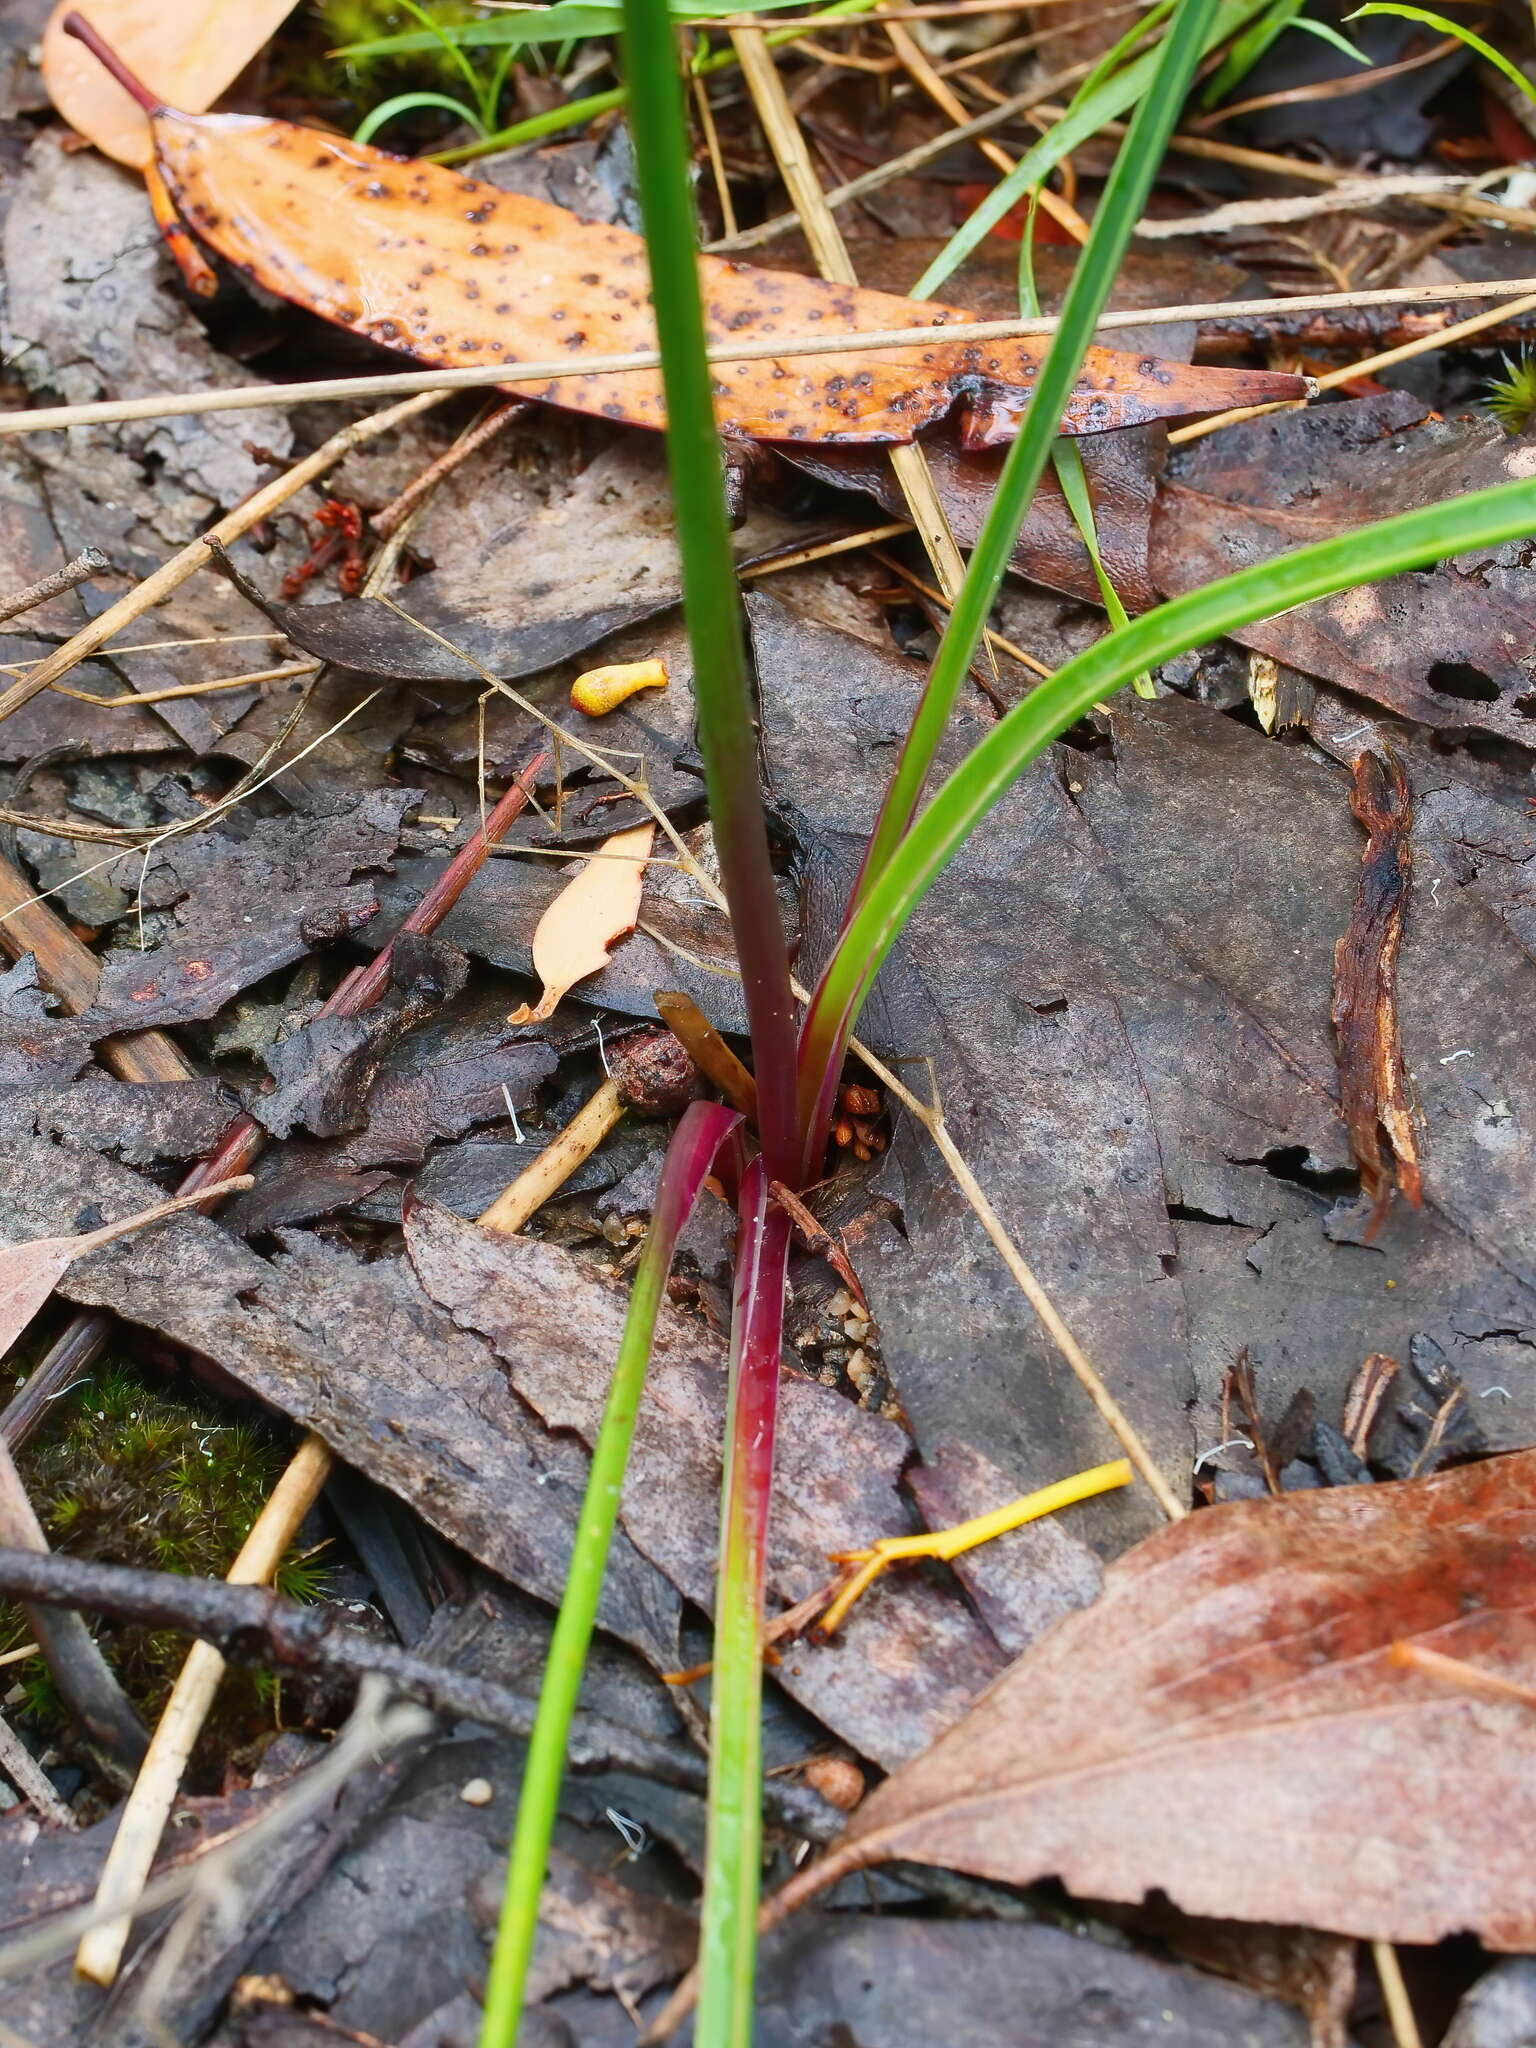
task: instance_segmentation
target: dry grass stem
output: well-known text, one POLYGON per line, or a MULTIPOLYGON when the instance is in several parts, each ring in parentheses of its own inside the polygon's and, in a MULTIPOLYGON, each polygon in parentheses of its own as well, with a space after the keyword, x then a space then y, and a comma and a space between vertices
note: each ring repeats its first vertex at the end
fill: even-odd
POLYGON ((265 485, 61 645, 57 650, 0 694, 1 720, 102 648, 118 632, 168 597, 209 561, 209 540, 227 546, 272 514, 307 485, 322 478, 345 454, 442 402, 441 392, 419 392, 415 397, 342 428, 311 455, 265 485))
MULTIPOLYGON (((449 370, 424 369, 380 375, 249 386, 0 413, 0 438, 95 423, 178 416, 345 399, 434 394, 571 375, 569 358, 449 370)), ((1349 310, 1383 306, 1424 306, 1520 296, 1536 289, 1536 277, 1193 303, 1163 308, 1110 309, 1098 321, 1098 331, 1243 318, 1274 319, 1297 313, 1349 310)), ((1054 315, 991 321, 954 322, 887 330, 780 337, 720 345, 707 353, 714 363, 907 348, 939 341, 987 341, 1054 334, 1059 323, 1054 315)), ((658 368, 656 350, 582 356, 582 375, 658 368)), ((307 461, 327 468, 347 449, 333 447, 348 433, 363 439, 388 430, 383 413, 345 430, 307 461)), ((150 607, 125 602, 110 612, 115 632, 150 607)), ((319 472, 312 472, 289 490, 287 476, 264 488, 277 493, 267 512, 319 472)), ((233 538, 265 515, 247 516, 254 499, 227 518, 240 521, 233 538)), ((1486 202, 1497 216, 1536 228, 1536 213, 1513 215, 1486 202)), ((1475 205, 1472 198, 1458 195, 1445 199, 1452 210, 1475 205)), ((155 593, 151 604, 185 579, 185 573, 155 593)), ((389 415, 389 426, 407 415, 398 410, 389 415)), ((1298 176, 1318 169, 1305 165, 1298 176)))
POLYGON ((616 1081, 609 1077, 529 1164, 477 1218, 479 1225, 500 1235, 515 1236, 609 1134, 624 1114, 616 1081))
MULTIPOLYGON (((199 1642, 188 1653, 121 1816, 95 1891, 95 1905, 107 1917, 91 1927, 78 1945, 75 1966, 77 1976, 104 1986, 112 1983, 188 1761, 210 1709, 225 1668, 225 1659, 212 1645, 199 1642)), ((307 1436, 259 1514, 226 1577, 234 1584, 270 1583, 302 1520, 318 1496, 332 1468, 331 1452, 316 1436, 307 1436)), ((209 1188, 199 1200, 219 1192, 209 1188)))

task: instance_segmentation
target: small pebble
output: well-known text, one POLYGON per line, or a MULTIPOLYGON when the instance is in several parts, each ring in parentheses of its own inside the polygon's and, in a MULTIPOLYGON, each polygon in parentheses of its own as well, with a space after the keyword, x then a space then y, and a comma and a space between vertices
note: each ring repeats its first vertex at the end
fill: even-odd
POLYGON ((459 1796, 462 1802, 470 1806, 481 1807, 489 1805, 494 1797, 494 1789, 490 1781, 483 1777, 477 1777, 468 1781, 462 1786, 459 1796))

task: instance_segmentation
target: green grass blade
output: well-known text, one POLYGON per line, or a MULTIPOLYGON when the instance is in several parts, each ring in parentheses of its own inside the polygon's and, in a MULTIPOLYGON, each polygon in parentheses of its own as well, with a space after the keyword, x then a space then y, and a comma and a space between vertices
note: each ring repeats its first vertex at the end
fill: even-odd
MULTIPOLYGON (((1152 49, 1085 96, 1075 100, 1062 120, 1037 142, 960 227, 911 290, 910 297, 932 297, 996 224, 1063 160, 1108 122, 1117 119, 1148 93, 1160 52, 1152 49)), ((1206 49, 1215 47, 1267 6, 1270 0, 1223 0, 1208 35, 1206 49)))
POLYGON ((480 2048, 513 2048, 519 2024, 569 1735, 596 1615, 658 1314, 676 1243, 722 1143, 741 1120, 721 1105, 695 1102, 686 1110, 669 1144, 646 1242, 633 1277, 622 1338, 591 1466, 563 1595, 543 1674, 539 1702, 524 1771, 500 1924, 486 1988, 480 2048))
POLYGON ((1264 562, 1161 606, 1102 639, 1068 662, 999 723, 937 792, 845 931, 816 991, 807 1029, 838 1058, 875 976, 916 905, 977 825, 1032 759, 1072 723, 1138 673, 1262 618, 1272 617, 1303 603, 1468 552, 1527 537, 1536 531, 1536 482, 1521 481, 1423 508, 1264 562))
POLYGON ((725 1472, 716 1596, 708 1830, 699 1950, 700 1994, 694 2048, 750 2048, 762 1845, 761 1815, 762 1602, 791 1229, 789 1215, 772 1199, 762 1160, 753 1160, 744 1174, 739 1198, 725 1472))
POLYGON ((1207 109, 1216 106, 1248 73, 1283 31, 1300 12, 1305 0, 1274 0, 1266 12, 1233 41, 1232 47, 1200 96, 1200 104, 1207 109))
POLYGON ((1370 16, 1396 16, 1426 25, 1460 41, 1498 69, 1529 99, 1536 101, 1536 87, 1514 63, 1482 38, 1458 22, 1434 11, 1407 4, 1400 4, 1400 0, 1368 0, 1368 4, 1361 6, 1343 19, 1351 21, 1370 16))
MULTIPOLYGON (((1103 561, 1085 463, 1076 439, 1059 436, 1053 445, 1051 459, 1067 507, 1085 547, 1111 630, 1128 623, 1128 615, 1103 561)), ((1020 248, 1018 274, 1020 313, 1036 317, 1042 311, 1034 269, 1034 234, 1039 198, 1038 186, 1032 195, 1020 248)), ((1150 677, 1139 675, 1132 684, 1137 693, 1150 698, 1155 694, 1150 677)))
POLYGON ((760 1134, 772 1177, 792 1180, 797 1160, 794 1061, 795 1031, 788 962, 761 800, 756 719, 724 492, 723 460, 714 413, 714 379, 707 357, 691 186, 691 149, 672 17, 653 0, 625 0, 627 61, 636 165, 667 411, 667 449, 682 573, 684 610, 693 658, 697 725, 721 880, 729 905, 753 1048, 760 1134))
MULTIPOLYGON (((482 47, 519 47, 618 34, 622 24, 622 8, 618 0, 555 0, 555 4, 527 8, 492 19, 450 24, 438 24, 338 46, 331 54, 338 57, 369 59, 426 53, 446 45, 459 49, 482 47)), ((707 23, 721 15, 771 11, 798 4, 800 0, 735 0, 730 6, 709 7, 675 3, 670 11, 677 26, 707 23)))
MULTIPOLYGON (((1066 502, 1087 552, 1104 608, 1113 630, 1128 624, 1128 614, 1103 561, 1087 475, 1081 451, 1076 441, 1063 438, 1058 441, 1052 452, 1052 462, 1066 502)), ((1151 699, 1156 693, 1150 677, 1144 671, 1133 678, 1132 686, 1138 695, 1151 699)))
MULTIPOLYGON (((486 140, 437 154, 432 160, 447 164, 463 162, 506 148, 519 146, 575 126, 628 104, 628 89, 621 86, 549 110, 491 134, 486 140)), ((735 51, 725 47, 704 57, 693 66, 695 76, 707 76, 736 65, 735 51)), ((822 12, 854 16, 879 4, 881 0, 836 0, 822 12)), ((771 48, 794 40, 800 32, 792 28, 768 34, 765 39, 771 48)), ((673 19, 684 25, 692 17, 676 13, 673 19)))
MULTIPOLYGON (((1160 163, 1161 155, 1208 37, 1217 0, 1179 0, 1141 102, 1097 209, 1090 239, 1078 260, 1062 306, 1059 326, 1005 464, 967 573, 885 797, 851 901, 856 905, 900 845, 916 807, 1015 546, 1020 527, 1056 440, 1060 420, 1160 163)), ((812 1155, 820 1149, 819 1116, 811 1109, 811 1091, 825 1092, 826 1078, 814 1050, 802 1058, 801 1111, 808 1148, 801 1170, 813 1172, 812 1155)))
POLYGON ((383 126, 399 115, 425 108, 437 108, 452 112, 484 136, 484 123, 473 109, 449 95, 425 90, 404 93, 390 98, 372 109, 354 131, 352 140, 365 144, 371 142, 383 126))

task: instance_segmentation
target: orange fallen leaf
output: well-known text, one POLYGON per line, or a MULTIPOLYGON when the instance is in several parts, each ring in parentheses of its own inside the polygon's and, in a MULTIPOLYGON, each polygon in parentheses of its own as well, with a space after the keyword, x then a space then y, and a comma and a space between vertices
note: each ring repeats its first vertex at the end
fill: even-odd
MULTIPOLYGON (((141 0, 92 0, 91 23, 158 96, 193 113, 210 106, 259 52, 294 7, 291 0, 141 0)), ((152 161, 153 143, 148 115, 64 27, 69 5, 60 3, 49 18, 42 40, 41 69, 53 105, 70 126, 116 160, 142 170, 152 161)))
MULTIPOLYGON (((190 114, 162 105, 77 14, 69 23, 150 116, 162 196, 200 240, 260 286, 368 339, 432 365, 459 367, 571 358, 575 373, 503 389, 583 413, 658 429, 666 423, 658 372, 580 373, 581 355, 653 349, 656 342, 642 237, 436 166, 275 119, 190 114)), ((1048 341, 1019 338, 719 364, 714 385, 721 432, 764 442, 904 443, 958 407, 965 444, 980 448, 1011 440, 1033 391, 1048 341)), ((719 344, 768 336, 884 330, 967 320, 963 310, 705 256, 700 261, 709 338, 719 344)), ((1159 419, 1304 396, 1304 380, 1284 373, 1208 368, 1091 347, 1061 423, 1065 434, 1097 433, 1159 419)))
POLYGON ((533 937, 533 965, 544 986, 537 1006, 522 1005, 507 1021, 515 1025, 544 1021, 571 987, 606 965, 611 945, 634 928, 640 910, 646 861, 653 843, 654 825, 647 824, 612 835, 544 911, 533 937))

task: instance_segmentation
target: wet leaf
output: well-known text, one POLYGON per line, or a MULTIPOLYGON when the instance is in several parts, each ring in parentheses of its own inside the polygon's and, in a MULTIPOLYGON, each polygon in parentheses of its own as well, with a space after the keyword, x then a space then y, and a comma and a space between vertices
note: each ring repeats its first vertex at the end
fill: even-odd
MULTIPOLYGON (((968 2048, 1138 2048, 1163 2040, 1185 2048, 1307 2048, 1303 2020, 1276 2001, 1107 1942, 1052 1926, 844 1910, 795 1920, 764 1942, 754 2037, 762 2048, 927 2048, 963 2035, 968 2048)), ((591 1998, 553 2008, 570 2018, 579 2048, 626 2048, 617 2011, 608 2025, 591 1998)))
POLYGON ((570 989, 607 966, 610 946, 633 929, 640 911, 646 866, 654 836, 654 825, 646 824, 609 837, 543 913, 533 937, 533 966, 543 985, 537 1006, 523 1005, 507 1019, 517 1026, 546 1020, 570 989))
MULTIPOLYGON (((1151 535, 1150 570, 1166 596, 1178 595, 1242 566, 1375 519, 1525 474, 1532 452, 1485 418, 1442 419, 1402 392, 1242 423, 1182 451, 1159 495, 1151 535)), ((1536 627, 1536 583, 1529 542, 1524 541, 1299 607, 1234 634, 1242 644, 1435 728, 1481 728, 1528 746, 1532 740, 1530 676, 1520 657, 1536 627)))
POLYGON ((95 1006, 80 1023, 95 1038, 123 1029, 163 1026, 212 1016, 240 990, 305 956, 316 944, 364 926, 379 907, 374 885, 352 877, 385 864, 398 841, 402 816, 419 798, 419 792, 381 788, 359 796, 339 794, 320 806, 318 814, 260 820, 242 838, 217 830, 188 834, 159 846, 146 865, 141 855, 126 856, 118 871, 148 910, 172 909, 172 930, 162 944, 143 951, 126 944, 106 954, 95 1006))
POLYGON ((1528 1597, 1536 1551, 1536 1455, 1524 1453, 1420 1481, 1297 1495, 1212 1509, 1156 1535, 1109 1569, 1103 1596, 1015 1663, 958 1727, 870 1796, 832 1854, 838 1869, 903 1856, 1019 1884, 1052 1874, 1078 1895, 1135 1901, 1155 1887, 1188 1911, 1304 1924, 1369 1938, 1418 1943, 1472 1931, 1493 1949, 1526 1950, 1536 1938, 1536 1885, 1522 1841, 1536 1817, 1536 1719, 1522 1703, 1497 1703, 1392 1664, 1392 1643, 1412 1640, 1528 1685, 1536 1678, 1536 1636, 1528 1597))
MULTIPOLYGON (((558 207, 316 130, 264 119, 162 111, 154 117, 157 160, 178 210, 201 239, 253 281, 364 337, 436 364, 458 367, 653 347, 643 239, 624 228, 588 222, 558 207)), ((723 432, 766 441, 905 442, 958 406, 966 445, 981 448, 1011 439, 1037 378, 1046 343, 1021 339, 731 364, 716 377, 717 418, 723 432)), ((780 332, 871 331, 965 319, 959 310, 705 256, 701 261, 709 335, 716 344, 780 332)), ((1091 348, 1062 425, 1066 433, 1094 433, 1162 418, 1302 395, 1298 378, 1278 373, 1203 369, 1091 348)), ((506 387, 528 398, 657 429, 665 418, 657 373, 586 374, 506 387)))
MULTIPOLYGON (((233 9, 221 0, 180 0, 170 9, 160 0, 90 0, 90 21, 139 76, 170 103, 200 113, 212 104, 262 48, 292 10, 296 0, 245 0, 233 9)), ((148 117, 81 44, 63 31, 63 17, 71 11, 67 0, 60 0, 44 30, 41 61, 44 81, 56 109, 73 128, 119 162, 142 168, 151 160, 153 145, 148 117)))

